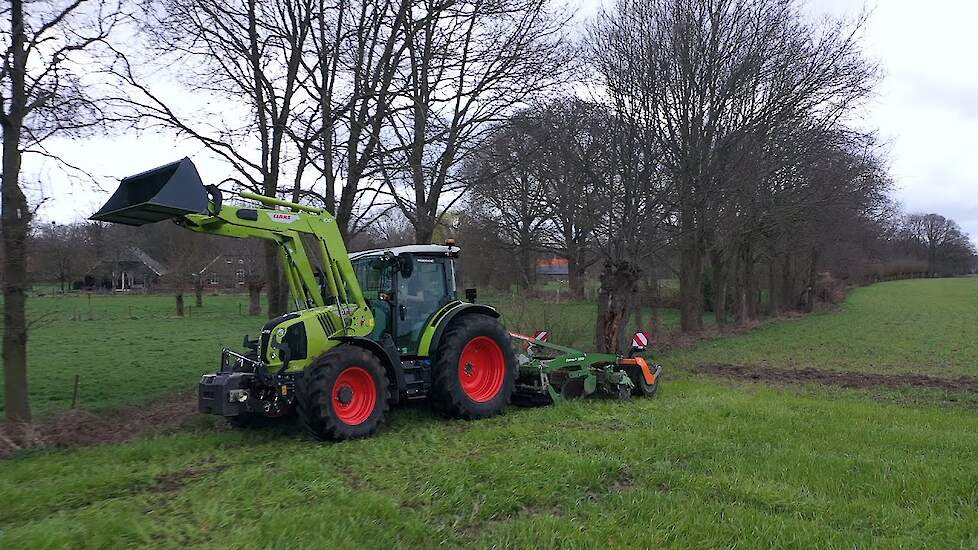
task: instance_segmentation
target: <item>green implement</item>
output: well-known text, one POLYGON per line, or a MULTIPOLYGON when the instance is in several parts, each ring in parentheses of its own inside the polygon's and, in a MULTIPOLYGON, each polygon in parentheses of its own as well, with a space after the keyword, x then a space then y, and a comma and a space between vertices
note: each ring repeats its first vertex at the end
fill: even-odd
POLYGON ((625 399, 634 396, 655 396, 662 366, 647 363, 644 358, 609 354, 584 352, 517 333, 511 331, 510 335, 518 349, 517 360, 520 365, 516 388, 516 399, 531 403, 553 403, 566 399, 572 399, 598 393, 620 399, 625 399))

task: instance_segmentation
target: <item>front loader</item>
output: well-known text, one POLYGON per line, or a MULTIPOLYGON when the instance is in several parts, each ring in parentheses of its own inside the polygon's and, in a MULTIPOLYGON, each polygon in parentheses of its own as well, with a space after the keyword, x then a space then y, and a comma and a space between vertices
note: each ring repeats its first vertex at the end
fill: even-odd
MULTIPOLYGON (((517 358, 510 334, 505 331, 495 308, 475 302, 475 290, 466 291, 466 302, 458 299, 454 265, 460 250, 451 241, 443 245, 413 245, 348 254, 334 217, 324 210, 247 192, 237 194, 262 206, 256 208, 224 204, 222 190, 204 185, 190 158, 123 179, 116 192, 91 219, 134 226, 168 220, 194 232, 231 237, 264 239, 277 243, 294 310, 266 322, 255 339, 246 336, 241 353, 224 348, 219 372, 204 375, 199 384, 199 411, 224 416, 239 426, 296 412, 305 429, 316 438, 338 440, 372 435, 382 423, 389 405, 426 397, 443 415, 471 419, 490 417, 501 412, 509 402, 518 383, 538 372, 542 380, 562 378, 558 372, 587 371, 582 380, 589 385, 595 371, 619 372, 623 384, 632 388, 625 359, 602 355, 594 366, 582 360, 572 368, 549 368, 553 360, 517 358)), ((557 396, 552 386, 539 385, 540 396, 557 396)))

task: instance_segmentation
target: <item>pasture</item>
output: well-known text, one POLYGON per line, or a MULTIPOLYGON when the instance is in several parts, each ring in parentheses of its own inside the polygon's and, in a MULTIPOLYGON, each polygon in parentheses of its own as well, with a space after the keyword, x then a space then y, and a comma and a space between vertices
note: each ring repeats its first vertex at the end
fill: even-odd
MULTIPOLYGON (((696 374, 699 365, 711 363, 897 374, 915 372, 936 376, 978 375, 978 278, 892 282, 856 290, 838 310, 772 323, 746 334, 720 338, 655 358, 667 368, 658 398, 622 402, 592 399, 539 408, 511 408, 505 415, 478 423, 437 419, 422 404, 394 410, 378 438, 320 445, 287 428, 237 432, 210 418, 197 417, 177 427, 121 444, 78 449, 26 451, 0 464, 0 547, 105 547, 127 545, 238 547, 242 546, 332 548, 389 547, 686 547, 723 546, 972 547, 978 544, 978 417, 972 400, 952 402, 946 393, 929 392, 926 400, 890 399, 887 392, 733 383, 696 374)), ((59 364, 97 368, 98 395, 85 393, 84 405, 105 408, 194 385, 198 373, 212 368, 219 344, 235 344, 258 320, 238 315, 234 297, 210 298, 186 320, 167 318, 172 298, 105 298, 101 321, 97 304, 93 321, 57 318, 31 335, 35 407, 50 412, 65 407, 65 396, 45 401, 43 391, 61 390, 59 364), (162 369, 176 355, 194 360, 162 369), (127 302, 143 303, 130 317, 127 302)), ((588 304, 546 305, 563 323, 587 311, 588 304)), ((536 329, 545 319, 524 317, 520 330, 536 329)), ((32 312, 44 312, 41 297, 32 302, 32 312)))

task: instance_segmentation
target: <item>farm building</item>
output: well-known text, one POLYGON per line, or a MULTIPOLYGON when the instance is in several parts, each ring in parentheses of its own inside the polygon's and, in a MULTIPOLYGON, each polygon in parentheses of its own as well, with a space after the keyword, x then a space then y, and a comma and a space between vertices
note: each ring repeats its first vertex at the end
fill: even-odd
POLYGON ((537 261, 536 271, 538 276, 546 279, 567 280, 569 273, 569 264, 566 258, 553 257, 551 258, 544 258, 537 261))
POLYGON ((147 290, 157 285, 160 279, 166 272, 166 268, 159 262, 154 259, 136 246, 117 250, 112 256, 99 259, 82 280, 75 283, 75 289, 100 290, 111 290, 117 292, 127 292, 133 290, 147 290))
POLYGON ((207 263, 197 272, 197 276, 201 278, 204 288, 219 289, 243 289, 246 285, 250 274, 254 274, 257 268, 253 263, 254 259, 239 254, 220 254, 207 263))

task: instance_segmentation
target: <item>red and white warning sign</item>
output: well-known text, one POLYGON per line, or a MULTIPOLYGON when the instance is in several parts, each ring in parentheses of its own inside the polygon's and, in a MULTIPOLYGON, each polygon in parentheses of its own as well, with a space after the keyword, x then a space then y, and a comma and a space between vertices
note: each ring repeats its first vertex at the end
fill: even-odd
POLYGON ((540 330, 535 332, 534 339, 539 341, 546 342, 550 342, 550 335, 549 331, 544 330, 540 330))
POLYGON ((641 349, 645 349, 648 344, 648 332, 640 331, 635 333, 632 340, 633 348, 641 349))

